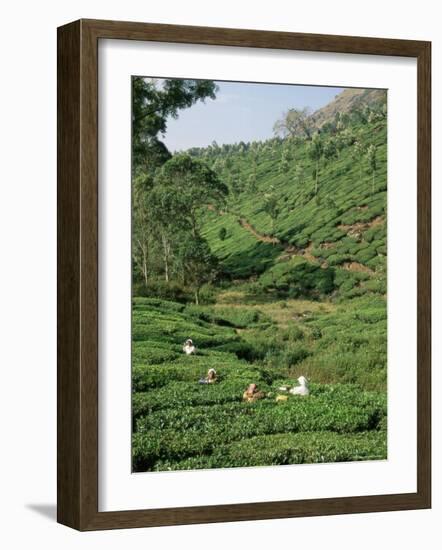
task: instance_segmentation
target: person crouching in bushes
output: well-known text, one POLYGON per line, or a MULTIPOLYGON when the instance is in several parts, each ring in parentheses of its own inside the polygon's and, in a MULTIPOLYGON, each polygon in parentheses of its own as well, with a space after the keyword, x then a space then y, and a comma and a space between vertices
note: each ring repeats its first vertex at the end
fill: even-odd
POLYGON ((216 382, 217 376, 215 369, 211 368, 208 371, 207 375, 205 378, 201 378, 199 381, 200 384, 211 384, 216 382))
POLYGON ((187 339, 184 344, 183 346, 183 350, 186 355, 196 354, 196 348, 193 343, 192 339, 187 339))
POLYGON ((257 400, 261 399, 265 397, 265 393, 261 391, 259 391, 256 384, 252 383, 247 388, 243 394, 243 401, 249 402, 253 402, 257 400))

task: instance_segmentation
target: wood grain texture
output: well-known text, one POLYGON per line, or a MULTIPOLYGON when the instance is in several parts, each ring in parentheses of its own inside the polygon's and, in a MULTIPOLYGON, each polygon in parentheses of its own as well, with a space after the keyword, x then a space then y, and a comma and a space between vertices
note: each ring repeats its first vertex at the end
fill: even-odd
POLYGON ((421 41, 360 37, 268 31, 209 27, 186 26, 114 21, 88 20, 81 20, 90 32, 101 38, 198 44, 295 50, 342 53, 381 55, 395 55, 417 57, 426 43, 421 41))
POLYGON ((418 477, 418 492, 431 508, 431 44, 426 42, 418 58, 418 135, 417 158, 417 221, 418 225, 417 246, 417 260, 418 266, 417 287, 417 363, 418 367, 417 390, 417 407, 418 477))
POLYGON ((57 460, 57 517, 59 522, 74 527, 79 527, 79 514, 81 498, 80 483, 80 423, 81 407, 80 390, 81 386, 80 367, 80 305, 79 301, 80 283, 80 193, 79 185, 80 177, 80 23, 76 22, 58 31, 58 74, 57 91, 58 113, 57 122, 58 140, 57 163, 57 362, 57 443, 58 447, 57 460))
POLYGON ((58 385, 58 522, 80 530, 90 530, 293 517, 427 508, 431 506, 431 331, 430 229, 431 175, 431 98, 430 91, 431 51, 429 42, 322 35, 91 20, 81 20, 58 28, 58 385), (109 512, 98 512, 98 58, 98 42, 101 38, 310 51, 416 57, 418 64, 418 333, 418 469, 417 474, 418 488, 417 493, 325 499, 109 512))

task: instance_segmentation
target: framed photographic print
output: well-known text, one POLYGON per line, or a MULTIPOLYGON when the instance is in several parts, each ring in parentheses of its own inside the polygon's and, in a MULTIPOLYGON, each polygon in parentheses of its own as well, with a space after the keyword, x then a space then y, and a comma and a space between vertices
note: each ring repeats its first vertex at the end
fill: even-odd
POLYGON ((79 20, 58 29, 58 521, 79 530, 91 530, 427 508, 431 506, 430 339, 430 42, 87 20, 79 20))

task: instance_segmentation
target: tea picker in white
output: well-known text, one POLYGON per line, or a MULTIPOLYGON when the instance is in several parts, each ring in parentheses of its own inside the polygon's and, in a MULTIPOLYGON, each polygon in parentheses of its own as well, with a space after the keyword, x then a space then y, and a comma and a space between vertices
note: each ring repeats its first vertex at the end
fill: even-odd
POLYGON ((290 393, 294 395, 300 395, 304 396, 309 395, 308 381, 304 376, 300 376, 298 379, 299 386, 296 386, 289 390, 289 394, 290 393))
POLYGON ((183 346, 183 350, 186 355, 196 354, 196 348, 193 343, 192 339, 187 339, 184 344, 183 346))

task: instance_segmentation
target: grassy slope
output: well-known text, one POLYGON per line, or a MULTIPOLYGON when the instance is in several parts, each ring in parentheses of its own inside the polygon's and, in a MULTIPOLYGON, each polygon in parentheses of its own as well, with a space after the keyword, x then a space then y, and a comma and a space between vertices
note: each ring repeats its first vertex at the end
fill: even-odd
POLYGON ((349 146, 337 158, 321 166, 318 197, 314 196, 313 166, 304 143, 293 149, 288 169, 281 173, 279 164, 285 142, 261 149, 256 162, 256 190, 246 189, 253 167, 252 152, 231 154, 232 170, 244 183, 245 191, 232 199, 223 213, 208 210, 204 218, 204 235, 232 281, 218 292, 215 304, 198 307, 148 298, 135 298, 133 310, 133 462, 135 471, 343 461, 386 458, 386 223, 386 126, 381 122, 353 127, 364 143, 376 143, 378 167, 374 193, 364 165, 362 174, 349 146), (301 373, 312 380, 310 397, 304 399, 290 396, 288 402, 275 402, 280 384, 292 384, 301 373), (272 189, 280 198, 281 211, 274 228, 278 244, 261 241, 256 235, 271 235, 272 223, 263 209, 265 193, 272 189), (264 401, 246 405, 241 399, 243 390, 253 381, 269 395, 264 401), (219 372, 219 382, 213 386, 198 385, 198 381, 212 366, 219 372), (197 343, 199 354, 189 357, 183 355, 181 344, 189 336, 197 343), (304 165, 303 181, 294 178, 297 164, 304 165), (240 225, 240 217, 253 226, 255 234, 240 225), (227 229, 227 238, 221 241, 218 230, 227 229))
POLYGON ((374 325, 382 321, 381 307, 371 304, 371 312, 361 316, 357 298, 351 310, 343 306, 295 300, 282 304, 271 302, 259 305, 235 306, 239 295, 226 294, 218 305, 198 307, 146 298, 134 298, 133 385, 133 457, 135 471, 197 468, 373 459, 386 458, 386 397, 384 392, 375 390, 385 385, 382 352, 370 335, 374 325), (314 377, 310 396, 306 399, 290 396, 287 402, 279 403, 275 400, 280 384, 293 384, 293 379, 301 371, 314 377), (243 403, 241 397, 246 386, 253 381, 269 395, 265 400, 252 404, 243 403), (190 334, 200 346, 198 355, 188 357, 182 353, 181 342, 190 334), (197 381, 212 366, 218 371, 220 381, 212 386, 198 385, 197 381), (354 338, 355 327, 365 336, 354 338), (343 383, 327 384, 338 379, 343 383))
MULTIPOLYGON (((208 212, 204 229, 204 234, 213 250, 219 257, 225 270, 238 279, 260 274, 273 266, 284 249, 290 246, 302 249, 307 248, 319 262, 332 268, 337 280, 337 287, 347 280, 345 291, 362 286, 369 290, 385 292, 386 216, 386 181, 387 173, 386 150, 386 126, 384 122, 377 122, 372 124, 353 126, 354 131, 360 133, 362 142, 375 144, 377 148, 377 169, 374 193, 372 189, 371 177, 366 170, 366 162, 362 160, 362 178, 359 163, 352 158, 352 147, 343 148, 339 157, 328 162, 323 161, 319 178, 319 191, 316 198, 313 193, 314 183, 312 176, 313 164, 309 158, 306 143, 292 148, 292 157, 287 171, 280 173, 280 163, 284 142, 276 146, 273 151, 265 150, 258 155, 256 169, 257 190, 246 190, 228 204, 228 212, 221 215, 214 212, 208 212), (246 229, 239 225, 238 218, 244 217, 260 234, 271 235, 271 219, 263 209, 266 192, 271 188, 280 199, 280 213, 276 223, 275 235, 283 244, 276 245, 260 242, 246 229), (304 166, 304 178, 301 183, 294 177, 297 164, 304 166), (345 264, 353 263, 361 265, 361 270, 349 274, 345 264), (227 237, 223 242, 218 237, 221 226, 227 229, 227 237), (364 271, 372 276, 354 275, 364 271), (369 227, 372 220, 376 221, 374 227, 369 227), (360 281, 371 279, 368 284, 360 281)), ((232 154, 232 169, 242 181, 247 182, 252 172, 252 152, 232 154)), ((221 172, 221 177, 227 177, 225 172, 221 172)))

